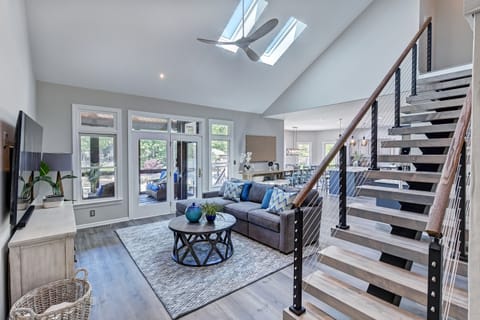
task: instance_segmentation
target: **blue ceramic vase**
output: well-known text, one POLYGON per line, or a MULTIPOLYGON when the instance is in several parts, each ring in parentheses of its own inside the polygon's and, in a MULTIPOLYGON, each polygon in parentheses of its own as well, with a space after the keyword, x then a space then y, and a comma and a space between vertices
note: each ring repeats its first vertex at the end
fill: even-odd
POLYGON ((185 215, 188 221, 192 223, 197 223, 200 219, 202 215, 202 209, 194 203, 192 203, 192 205, 186 208, 185 215))

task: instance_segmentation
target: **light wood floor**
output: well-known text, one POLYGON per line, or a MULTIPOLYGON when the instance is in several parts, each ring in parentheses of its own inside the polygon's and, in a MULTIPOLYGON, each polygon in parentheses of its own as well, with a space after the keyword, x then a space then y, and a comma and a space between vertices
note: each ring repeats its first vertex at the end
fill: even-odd
MULTIPOLYGON (((130 320, 171 319, 161 303, 131 258, 114 231, 119 228, 170 219, 172 214, 158 217, 126 222, 108 226, 79 230, 76 239, 76 247, 77 267, 86 267, 89 271, 89 279, 93 288, 93 299, 92 320, 130 320)), ((231 319, 246 320, 250 319, 267 320, 277 320, 282 319, 282 310, 292 304, 292 267, 288 267, 183 317, 182 320, 194 320, 231 319)), ((364 252, 373 257, 378 257, 378 253, 337 239, 333 240, 329 235, 329 229, 336 223, 328 221, 328 223, 322 223, 321 238, 321 245, 325 246, 334 241, 336 245, 364 252)), ((337 319, 345 319, 345 317, 305 293, 304 300, 314 302, 337 319)), ((342 279, 361 288, 366 288, 366 284, 345 275, 341 275, 342 279)), ((424 307, 406 301, 407 308, 416 313, 423 313, 424 307)), ((335 199, 324 202, 324 210, 335 211, 335 199)), ((318 264, 313 263, 304 267, 306 275, 312 269, 319 268, 318 264)), ((320 266, 320 269, 328 270, 335 273, 326 266, 320 266)), ((321 218, 327 218, 329 214, 324 213, 321 218)), ((369 201, 367 198, 359 201, 369 201)))

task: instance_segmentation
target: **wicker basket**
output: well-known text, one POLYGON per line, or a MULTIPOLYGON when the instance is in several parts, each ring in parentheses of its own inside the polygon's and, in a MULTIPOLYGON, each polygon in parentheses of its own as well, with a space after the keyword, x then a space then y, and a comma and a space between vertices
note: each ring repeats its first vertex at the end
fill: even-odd
POLYGON ((84 269, 80 269, 75 272, 74 278, 56 281, 32 290, 19 299, 11 308, 9 316, 9 320, 84 320, 89 319, 91 300, 91 286, 87 280, 88 272, 84 269), (84 279, 76 278, 79 272, 84 272, 84 279), (46 312, 46 310, 55 305, 61 305, 54 310, 46 312))

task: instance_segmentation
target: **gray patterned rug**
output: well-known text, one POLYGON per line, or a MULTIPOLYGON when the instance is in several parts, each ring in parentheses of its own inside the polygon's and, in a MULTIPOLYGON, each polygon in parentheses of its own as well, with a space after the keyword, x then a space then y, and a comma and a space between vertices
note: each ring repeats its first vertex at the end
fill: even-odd
POLYGON ((173 234, 168 228, 168 221, 163 221, 150 224, 125 228, 116 230, 119 237, 142 273, 173 319, 181 317, 260 279, 289 265, 292 261, 292 255, 286 255, 236 233, 232 231, 232 239, 234 246, 234 254, 229 260, 216 265, 205 267, 188 267, 180 265, 173 261, 171 257, 173 242, 173 234))

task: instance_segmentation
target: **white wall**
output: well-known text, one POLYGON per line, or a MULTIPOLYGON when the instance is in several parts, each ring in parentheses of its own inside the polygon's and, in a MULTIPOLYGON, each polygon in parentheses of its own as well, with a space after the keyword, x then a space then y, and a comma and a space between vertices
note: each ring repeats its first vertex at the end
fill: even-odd
POLYGON ((411 39, 418 29, 419 0, 376 0, 358 17, 330 48, 325 51, 272 105, 264 114, 272 115, 307 109, 365 98, 369 96, 382 79, 411 39))
MULTIPOLYGON (((425 17, 432 16, 432 32, 433 40, 432 70, 437 70, 460 65, 468 64, 472 62, 472 55, 473 33, 463 13, 463 0, 422 0, 420 3, 420 23, 422 23, 425 17)), ((420 56, 425 56, 425 39, 422 39, 422 45, 419 49, 420 56)), ((426 67, 425 60, 420 60, 419 67, 421 72, 426 72, 426 67)))
MULTIPOLYGON (((95 223, 101 221, 128 217, 128 185, 127 174, 128 170, 127 143, 127 109, 195 117, 209 119, 234 120, 234 130, 233 159, 238 161, 240 153, 245 151, 245 134, 276 136, 277 161, 283 167, 283 120, 267 119, 257 114, 225 110, 163 100, 88 89, 42 82, 37 82, 38 121, 44 126, 44 151, 49 152, 72 152, 71 104, 82 104, 121 108, 123 112, 124 143, 123 152, 123 173, 124 178, 123 185, 123 202, 116 205, 103 206, 96 208, 96 217, 89 217, 88 209, 75 209, 77 224, 95 223)), ((208 187, 208 179, 204 179, 204 192, 208 187)), ((206 160, 204 162, 204 172, 208 172, 206 160)), ((261 164, 255 164, 255 169, 261 169, 261 164)), ((207 159, 206 148, 204 148, 204 159, 207 159)), ((234 172, 238 172, 238 164, 234 168, 234 172)), ((204 144, 208 141, 205 135, 204 144)))
MULTIPOLYGON (((1 133, 8 131, 13 140, 12 132, 14 128, 18 111, 23 110, 32 117, 36 116, 35 103, 35 87, 32 69, 26 27, 24 0, 0 0, 0 127, 1 133)), ((0 318, 4 318, 8 311, 7 290, 7 243, 10 236, 10 230, 7 192, 9 188, 8 181, 8 171, 9 166, 8 153, 1 147, 3 153, 0 159, 0 167, 2 171, 0 178, 0 301, 0 318)))

